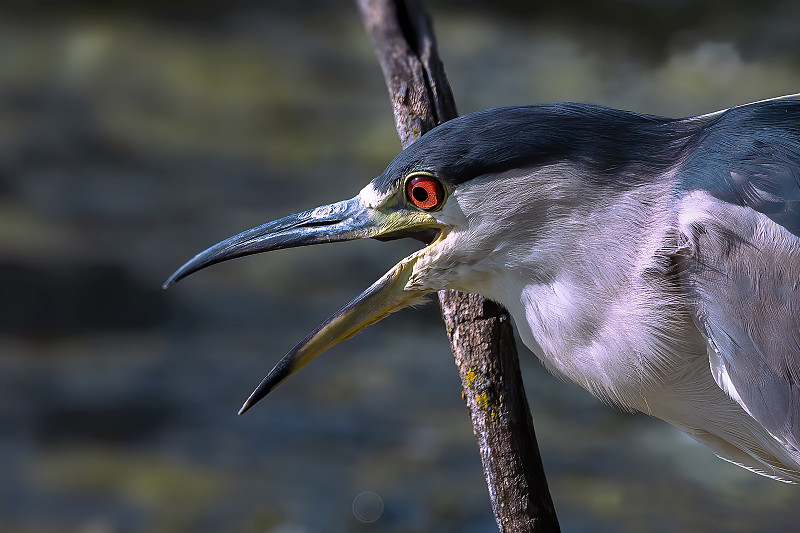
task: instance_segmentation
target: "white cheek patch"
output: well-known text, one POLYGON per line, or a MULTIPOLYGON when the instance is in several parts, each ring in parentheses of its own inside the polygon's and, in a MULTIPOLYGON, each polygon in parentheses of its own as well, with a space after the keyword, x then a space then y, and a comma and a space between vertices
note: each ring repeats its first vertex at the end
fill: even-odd
POLYGON ((359 195, 366 206, 370 208, 376 208, 384 203, 392 196, 394 191, 381 192, 375 189, 372 183, 370 183, 360 191, 359 195))
POLYGON ((457 193, 447 198, 445 203, 439 211, 428 213, 434 218, 441 223, 453 227, 465 227, 467 220, 467 218, 460 204, 457 193))

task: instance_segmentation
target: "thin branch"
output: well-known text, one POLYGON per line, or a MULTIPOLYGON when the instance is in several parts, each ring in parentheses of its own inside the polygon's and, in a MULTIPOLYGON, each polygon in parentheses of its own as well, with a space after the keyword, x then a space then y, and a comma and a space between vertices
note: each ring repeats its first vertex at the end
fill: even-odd
MULTIPOLYGON (((440 306, 462 382, 463 393, 472 421, 474 433, 478 442, 492 507, 499 531, 511 533, 531 532, 544 533, 559 532, 559 526, 543 469, 530 413, 522 382, 515 343, 507 310, 479 296, 448 290, 439 292, 440 306)), ((457 116, 454 100, 438 54, 430 19, 416 0, 358 0, 360 11, 383 71, 393 108, 397 130, 404 148, 438 124, 457 116)))

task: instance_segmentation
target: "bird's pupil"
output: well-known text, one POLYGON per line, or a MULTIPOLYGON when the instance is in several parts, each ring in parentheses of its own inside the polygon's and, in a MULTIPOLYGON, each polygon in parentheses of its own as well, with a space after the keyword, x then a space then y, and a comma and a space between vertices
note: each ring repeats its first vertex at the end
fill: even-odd
POLYGON ((424 202, 427 200, 429 195, 427 191, 424 187, 414 187, 412 191, 413 198, 419 202, 424 202))

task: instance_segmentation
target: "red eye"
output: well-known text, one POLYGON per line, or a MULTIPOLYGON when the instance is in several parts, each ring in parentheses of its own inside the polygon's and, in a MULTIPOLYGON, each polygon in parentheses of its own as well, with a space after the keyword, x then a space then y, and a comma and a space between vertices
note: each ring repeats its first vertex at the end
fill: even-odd
POLYGON ((419 208, 428 211, 434 210, 441 206, 444 200, 444 191, 442 185, 436 178, 426 175, 418 175, 409 180, 407 184, 407 196, 412 203, 419 208))

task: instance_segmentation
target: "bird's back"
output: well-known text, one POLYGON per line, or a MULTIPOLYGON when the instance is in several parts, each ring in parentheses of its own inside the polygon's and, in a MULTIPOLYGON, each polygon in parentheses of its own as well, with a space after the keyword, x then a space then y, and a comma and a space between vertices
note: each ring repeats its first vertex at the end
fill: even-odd
POLYGON ((711 371, 717 384, 765 429, 784 456, 776 466, 778 476, 797 480, 800 459, 800 264, 800 102, 769 102, 734 108, 711 121, 693 141, 682 169, 680 215, 679 227, 686 240, 685 286, 690 298, 691 313, 708 344, 711 371), (780 475, 785 466, 792 472, 780 475))

